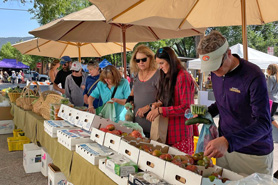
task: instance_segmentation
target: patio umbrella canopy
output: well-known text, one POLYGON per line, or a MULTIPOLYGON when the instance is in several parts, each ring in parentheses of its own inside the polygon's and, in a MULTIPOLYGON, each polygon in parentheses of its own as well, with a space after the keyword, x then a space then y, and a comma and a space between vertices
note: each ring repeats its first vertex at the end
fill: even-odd
MULTIPOLYGON (((22 54, 35 55, 50 57, 59 58, 66 55, 72 58, 78 57, 80 62, 81 57, 99 57, 104 56, 109 54, 118 53, 123 51, 123 44, 114 42, 108 43, 86 43, 74 42, 58 41, 48 40, 39 38, 37 39, 33 39, 15 44, 12 46, 19 50, 22 54)), ((134 47, 138 43, 128 43, 126 47, 127 51, 132 51, 134 47)))
POLYGON ((97 7, 93 5, 77 12, 68 15, 63 18, 53 21, 36 29, 29 32, 29 33, 41 38, 59 41, 57 40, 76 42, 118 42, 122 42, 124 46, 124 68, 126 71, 126 59, 125 46, 126 42, 147 42, 154 41, 162 39, 171 38, 178 38, 199 35, 203 34, 206 28, 192 29, 192 28, 184 30, 177 31, 158 28, 154 28, 149 26, 137 26, 130 24, 125 24, 113 23, 109 24, 105 22, 107 21, 97 7))
POLYGON ((278 0, 200 0, 159 0, 159 4, 157 0, 134 0, 130 1, 122 0, 89 0, 98 7, 108 21, 113 22, 119 22, 127 24, 143 25, 176 30, 181 29, 186 29, 190 28, 230 26, 242 25, 242 32, 244 49, 247 59, 247 36, 246 25, 258 25, 271 22, 278 20, 278 13, 277 9, 278 5, 278 0))

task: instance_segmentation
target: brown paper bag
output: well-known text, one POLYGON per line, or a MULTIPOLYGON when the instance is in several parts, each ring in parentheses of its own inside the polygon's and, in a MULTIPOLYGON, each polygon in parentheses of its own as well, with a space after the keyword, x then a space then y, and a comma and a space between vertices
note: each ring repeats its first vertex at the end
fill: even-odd
POLYGON ((167 117, 159 116, 158 117, 157 116, 153 122, 152 122, 150 134, 150 139, 157 141, 161 143, 166 143, 167 138, 168 124, 168 119, 167 117))

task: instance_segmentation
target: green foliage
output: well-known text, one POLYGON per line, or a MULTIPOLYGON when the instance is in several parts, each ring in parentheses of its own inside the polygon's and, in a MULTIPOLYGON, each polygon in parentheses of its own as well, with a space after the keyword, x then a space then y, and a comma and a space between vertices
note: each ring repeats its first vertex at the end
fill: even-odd
POLYGON ((11 59, 15 59, 22 62, 23 63, 29 66, 30 66, 31 69, 33 69, 36 67, 36 63, 39 62, 43 62, 41 61, 48 62, 49 62, 53 59, 46 57, 36 56, 26 55, 22 55, 16 48, 12 47, 11 43, 9 42, 5 44, 4 44, 1 49, 0 52, 0 59, 5 59, 3 58, 11 59))

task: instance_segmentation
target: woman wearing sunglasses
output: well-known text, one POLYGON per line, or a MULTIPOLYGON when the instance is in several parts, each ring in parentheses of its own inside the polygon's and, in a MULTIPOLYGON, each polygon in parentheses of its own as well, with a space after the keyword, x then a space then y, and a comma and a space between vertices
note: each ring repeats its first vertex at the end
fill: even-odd
POLYGON ((167 144, 171 145, 188 154, 193 154, 194 150, 193 137, 193 125, 186 126, 185 123, 186 119, 184 115, 186 109, 189 109, 191 104, 194 104, 194 83, 192 78, 190 74, 185 70, 180 61, 172 49, 168 47, 164 47, 159 49, 156 53, 155 58, 156 62, 159 66, 160 70, 160 75, 159 86, 156 98, 158 101, 152 104, 152 110, 148 113, 147 118, 149 121, 153 121, 157 116, 161 115, 169 118, 168 121, 167 144))
POLYGON ((150 136, 151 121, 146 120, 146 114, 151 108, 150 104, 156 100, 157 86, 158 81, 159 77, 159 72, 157 69, 157 65, 154 59, 154 54, 151 49, 144 45, 139 45, 134 51, 131 58, 130 63, 131 67, 131 71, 134 75, 134 83, 132 91, 129 97, 128 101, 132 101, 134 105, 135 119, 134 121, 138 123, 143 129, 145 135, 148 137, 150 136))

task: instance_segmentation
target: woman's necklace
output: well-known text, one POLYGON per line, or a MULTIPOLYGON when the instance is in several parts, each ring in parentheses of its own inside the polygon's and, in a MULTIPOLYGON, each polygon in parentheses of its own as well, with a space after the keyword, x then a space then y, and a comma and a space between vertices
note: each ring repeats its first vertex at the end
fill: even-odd
POLYGON ((144 78, 143 77, 143 70, 142 73, 142 82, 146 82, 146 80, 149 74, 150 70, 148 70, 144 78))

